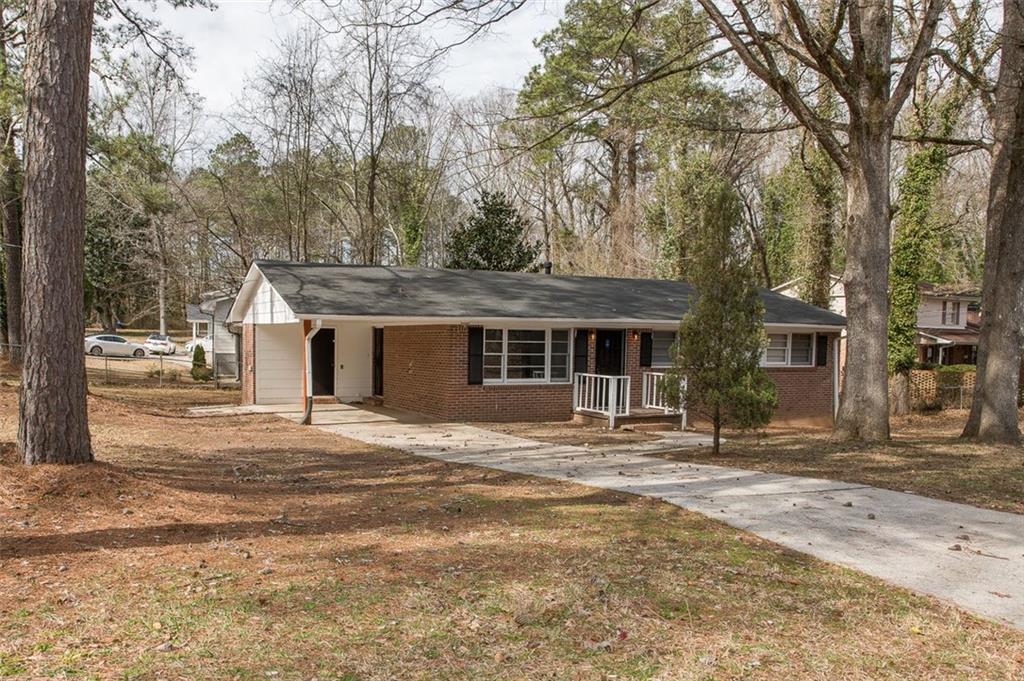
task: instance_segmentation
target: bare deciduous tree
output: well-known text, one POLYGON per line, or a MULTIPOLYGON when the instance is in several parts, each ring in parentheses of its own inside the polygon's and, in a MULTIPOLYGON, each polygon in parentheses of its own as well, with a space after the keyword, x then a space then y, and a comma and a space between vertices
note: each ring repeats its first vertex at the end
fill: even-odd
POLYGON ((908 53, 894 55, 893 25, 898 21, 892 1, 880 0, 839 4, 832 20, 815 19, 796 0, 772 0, 764 5, 733 0, 729 14, 713 0, 698 0, 746 68, 774 91, 782 103, 809 131, 842 172, 846 193, 846 268, 844 276, 849 330, 848 356, 856 359, 847 364, 843 397, 834 431, 840 439, 884 440, 889 437, 887 350, 887 287, 890 235, 890 194, 891 148, 895 123, 931 48, 945 0, 926 0, 906 28, 914 34, 908 53), (819 77, 826 79, 841 100, 842 120, 824 118, 810 100, 819 77), (786 68, 791 59, 800 64, 797 70, 786 68), (800 74, 814 74, 814 78, 801 78, 800 74))
POLYGON ((975 393, 969 420, 962 434, 986 441, 1020 443, 1018 399, 1024 317, 1024 213, 1024 7, 1021 0, 1004 0, 1000 68, 993 101, 994 145, 988 200, 983 293, 984 312, 982 319, 975 393))

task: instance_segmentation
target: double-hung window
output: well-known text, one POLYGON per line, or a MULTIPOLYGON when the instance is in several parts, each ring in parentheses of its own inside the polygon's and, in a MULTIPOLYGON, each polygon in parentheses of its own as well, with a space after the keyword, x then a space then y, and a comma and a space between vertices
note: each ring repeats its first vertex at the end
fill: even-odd
POLYGON ((570 338, 568 329, 501 329, 487 328, 484 333, 483 377, 486 383, 568 382, 570 375, 570 338))
POLYGON ((763 364, 767 366, 812 366, 814 362, 814 335, 809 333, 773 333, 768 335, 768 343, 763 356, 763 364))
POLYGON ((960 320, 960 313, 961 305, 959 301, 942 301, 942 310, 943 326, 959 326, 960 320))

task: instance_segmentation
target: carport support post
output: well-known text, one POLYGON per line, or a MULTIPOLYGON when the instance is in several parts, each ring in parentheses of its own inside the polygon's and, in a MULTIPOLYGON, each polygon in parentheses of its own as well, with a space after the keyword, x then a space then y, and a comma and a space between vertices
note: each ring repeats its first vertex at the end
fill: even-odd
POLYGON ((311 425, 313 398, 311 343, 313 338, 322 326, 322 320, 302 320, 302 327, 304 334, 304 367, 303 382, 304 412, 301 425, 311 425))

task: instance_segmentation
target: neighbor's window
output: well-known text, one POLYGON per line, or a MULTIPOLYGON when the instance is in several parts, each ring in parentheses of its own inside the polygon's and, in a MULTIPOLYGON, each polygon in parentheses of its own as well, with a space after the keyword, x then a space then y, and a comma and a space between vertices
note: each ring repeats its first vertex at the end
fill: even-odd
POLYGON ((671 349, 675 342, 676 338, 676 333, 672 331, 654 331, 652 334, 652 350, 651 367, 665 367, 672 366, 673 362, 671 354, 671 349))
POLYGON ((768 334, 769 342, 765 354, 766 364, 773 365, 783 365, 787 364, 788 358, 788 334, 768 334))
POLYGON ((487 328, 484 337, 484 382, 569 382, 570 354, 569 329, 552 330, 536 329, 493 329, 487 328))
POLYGON ((961 303, 958 301, 953 302, 947 301, 942 302, 942 309, 943 325, 952 326, 959 325, 961 303))

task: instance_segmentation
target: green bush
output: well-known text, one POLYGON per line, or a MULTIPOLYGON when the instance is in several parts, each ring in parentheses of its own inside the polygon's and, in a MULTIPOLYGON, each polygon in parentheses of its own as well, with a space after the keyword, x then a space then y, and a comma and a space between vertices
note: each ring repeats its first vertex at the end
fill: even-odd
POLYGON ((936 366, 936 370, 941 373, 951 373, 964 374, 974 372, 978 368, 974 365, 966 364, 961 364, 959 365, 940 365, 936 366))
POLYGON ((961 386, 965 383, 965 378, 976 371, 976 366, 972 365, 943 365, 936 368, 935 373, 936 379, 940 386, 948 387, 961 386))
POLYGON ((205 349, 201 345, 196 344, 193 351, 191 374, 194 381, 201 382, 205 382, 211 380, 213 376, 213 372, 211 368, 206 365, 205 349))

